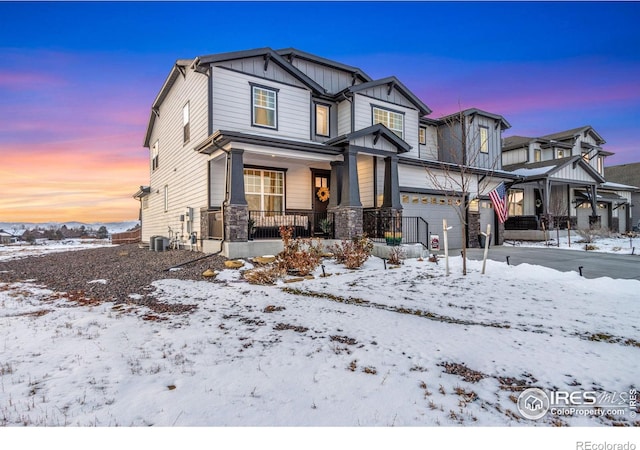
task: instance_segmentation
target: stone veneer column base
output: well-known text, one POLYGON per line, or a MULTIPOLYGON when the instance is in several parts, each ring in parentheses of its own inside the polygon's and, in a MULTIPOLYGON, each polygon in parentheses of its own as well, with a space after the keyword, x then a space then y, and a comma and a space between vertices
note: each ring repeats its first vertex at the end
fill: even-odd
POLYGON ((334 221, 335 239, 351 239, 363 234, 363 207, 338 207, 332 208, 327 212, 333 213, 334 217, 334 221))
POLYGON ((225 240, 229 242, 243 242, 248 241, 248 225, 249 213, 247 205, 235 205, 231 204, 223 207, 224 212, 223 216, 225 232, 225 240))
MULTIPOLYGON (((480 212, 469 212, 467 217, 468 223, 467 227, 468 231, 468 239, 467 248, 479 248, 480 244, 478 238, 481 231, 482 231, 486 232, 486 230, 481 230, 480 219, 480 212)), ((492 231, 492 239, 494 234, 494 231, 492 231)))

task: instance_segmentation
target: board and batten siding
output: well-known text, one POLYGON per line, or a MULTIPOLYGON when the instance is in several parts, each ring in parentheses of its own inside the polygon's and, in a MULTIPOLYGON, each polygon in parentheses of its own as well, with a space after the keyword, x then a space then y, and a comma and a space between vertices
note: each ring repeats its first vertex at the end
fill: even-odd
POLYGON ((207 76, 187 69, 185 76, 178 76, 166 97, 159 108, 159 113, 150 136, 149 144, 151 149, 157 141, 159 146, 158 167, 150 172, 150 193, 148 197, 148 207, 143 209, 142 232, 142 240, 148 242, 152 235, 168 236, 168 227, 177 232, 200 231, 199 222, 199 212, 201 207, 207 206, 207 157, 193 150, 194 146, 208 136, 207 93, 207 76), (190 123, 190 141, 183 143, 183 108, 189 101, 190 123), (192 207, 195 214, 190 226, 183 229, 180 215, 184 215, 187 207, 192 207), (168 188, 168 209, 165 213, 164 187, 168 188))
POLYGON ((549 178, 553 180, 561 180, 582 181, 593 185, 594 181, 593 176, 590 174, 583 168, 578 165, 574 168, 572 164, 568 164, 553 173, 549 178))
POLYGON ((480 115, 476 115, 471 117, 466 117, 467 125, 467 157, 466 164, 477 167, 495 170, 502 170, 501 154, 502 138, 500 125, 496 123, 496 119, 488 118, 480 115), (480 151, 481 141, 480 127, 485 127, 488 131, 488 152, 484 153, 480 151))
POLYGON ((502 165, 505 166, 522 163, 528 162, 528 154, 529 150, 527 145, 527 147, 512 150, 502 153, 502 165))
POLYGON ((276 63, 269 63, 264 71, 265 61, 263 56, 244 58, 227 61, 217 64, 217 67, 225 67, 234 71, 244 74, 291 85, 299 87, 304 87, 304 85, 300 80, 284 70, 276 63))
POLYGON ((372 108, 377 107, 402 113, 404 114, 404 123, 403 140, 411 146, 411 150, 406 155, 410 154, 417 158, 418 150, 418 124, 419 120, 418 113, 416 109, 400 105, 376 98, 372 98, 359 93, 352 98, 355 103, 354 131, 356 131, 373 125, 373 115, 372 108))
POLYGON ((307 89, 260 78, 246 74, 236 72, 220 67, 214 67, 212 79, 213 86, 212 103, 212 131, 221 130, 237 131, 290 138, 309 140, 310 134, 310 120, 311 98, 310 93, 307 89), (270 88, 277 89, 277 129, 252 126, 252 89, 250 82, 270 88))
POLYGON ((408 152, 403 156, 413 157, 417 157, 424 160, 438 160, 438 132, 437 127, 429 125, 430 126, 421 125, 421 127, 426 129, 426 144, 418 144, 418 152, 412 151, 408 152))
MULTIPOLYGON (((330 67, 299 58, 294 58, 293 65, 314 81, 326 89, 328 94, 335 94, 351 86, 353 81, 352 73, 342 70, 330 67)), ((357 84, 360 84, 358 79, 357 84)))
POLYGON ((352 132, 351 127, 351 101, 345 100, 338 104, 338 109, 337 107, 338 115, 338 126, 337 135, 340 136, 348 134, 352 132))

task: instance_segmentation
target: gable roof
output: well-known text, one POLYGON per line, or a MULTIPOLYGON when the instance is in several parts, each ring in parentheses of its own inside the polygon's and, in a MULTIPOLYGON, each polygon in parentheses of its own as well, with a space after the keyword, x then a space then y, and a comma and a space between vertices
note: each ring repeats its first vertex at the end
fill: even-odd
POLYGON ((528 145, 531 141, 535 140, 535 138, 528 137, 515 135, 503 138, 502 150, 507 151, 512 150, 517 148, 521 148, 528 145))
POLYGON ((198 66, 203 67, 209 64, 233 60, 249 58, 257 56, 263 56, 267 65, 271 60, 317 94, 322 94, 327 93, 325 89, 301 71, 287 61, 278 53, 270 48, 266 47, 256 49, 241 51, 222 53, 203 56, 198 58, 198 66))
MULTIPOLYGON (((420 111, 421 115, 425 115, 429 114, 433 111, 425 104, 402 83, 394 76, 390 76, 382 79, 374 80, 349 87, 343 91, 354 93, 374 87, 384 85, 388 85, 390 89, 396 89, 404 96, 420 111)), ((337 94, 341 95, 342 93, 337 94)))
POLYGON ((384 138, 397 148, 397 152, 400 153, 408 152, 412 147, 385 126, 379 123, 351 133, 339 136, 326 141, 325 144, 331 146, 337 146, 347 144, 351 141, 360 137, 371 135, 384 138))
POLYGON ((335 61, 331 60, 309 53, 300 50, 295 48, 286 48, 284 49, 276 50, 276 52, 287 59, 291 64, 294 58, 298 58, 313 62, 318 64, 352 73, 354 76, 358 76, 364 83, 373 80, 366 73, 357 67, 351 66, 335 61))
POLYGON ((587 172, 592 178, 600 183, 605 182, 605 178, 601 175, 592 167, 579 155, 576 155, 568 157, 531 163, 522 163, 505 166, 502 169, 525 177, 527 180, 545 178, 570 164, 574 164, 574 167, 579 166, 587 172))
POLYGON ((607 142, 590 126, 588 125, 580 127, 551 134, 542 136, 539 138, 550 140, 565 140, 573 138, 578 136, 583 133, 586 135, 588 133, 592 135, 596 141, 597 145, 601 145, 607 142))
POLYGON ((445 123, 448 121, 454 120, 460 117, 461 114, 466 117, 478 115, 490 118, 500 122, 501 128, 502 130, 506 129, 511 128, 511 125, 503 116, 485 111, 477 108, 470 108, 445 116, 438 119, 441 123, 445 123))

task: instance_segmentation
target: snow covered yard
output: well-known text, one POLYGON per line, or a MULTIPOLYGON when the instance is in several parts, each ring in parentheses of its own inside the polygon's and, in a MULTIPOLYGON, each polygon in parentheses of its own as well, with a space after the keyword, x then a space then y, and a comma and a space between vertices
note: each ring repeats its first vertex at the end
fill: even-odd
POLYGON ((113 245, 108 240, 104 239, 66 239, 58 241, 52 240, 47 240, 34 244, 23 242, 7 245, 0 245, 0 261, 8 261, 16 259, 43 255, 51 253, 81 250, 92 248, 96 248, 113 245))
POLYGON ((0 284, 0 425, 193 426, 430 426, 640 425, 632 415, 599 417, 547 415, 535 422, 521 417, 516 406, 517 395, 527 386, 555 390, 625 393, 638 388, 637 377, 640 367, 640 282, 605 278, 591 280, 537 266, 487 262, 487 275, 480 275, 480 262, 469 261, 470 275, 460 276, 461 258, 452 258, 451 275, 445 278, 443 265, 412 259, 399 268, 385 270, 381 259, 371 258, 361 270, 349 271, 326 260, 327 278, 317 269, 314 279, 271 286, 255 286, 242 281, 238 270, 225 270, 213 281, 158 280, 154 284, 159 302, 198 306, 185 314, 158 313, 143 306, 93 302, 70 295, 62 295, 30 282, 0 284))

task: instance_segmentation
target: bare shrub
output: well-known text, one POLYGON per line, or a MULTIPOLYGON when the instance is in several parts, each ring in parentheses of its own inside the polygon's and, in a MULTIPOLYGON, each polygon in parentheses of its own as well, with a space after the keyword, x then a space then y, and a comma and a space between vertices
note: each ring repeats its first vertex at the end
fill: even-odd
POLYGON ((299 238, 293 239, 293 228, 289 227, 281 226, 279 230, 283 241, 284 249, 277 256, 277 265, 284 271, 288 271, 295 272, 303 276, 308 275, 319 266, 324 252, 322 244, 319 240, 305 239, 299 238))
POLYGON ((575 230, 578 235, 581 239, 581 243, 593 243, 596 239, 601 238, 606 238, 611 237, 612 233, 608 228, 592 228, 594 229, 586 228, 580 228, 575 230))
POLYGON ((403 263, 404 259, 406 259, 406 254, 402 247, 392 247, 389 255, 388 262, 393 265, 399 265, 403 263))
POLYGON ((264 266, 249 270, 244 272, 244 277, 250 284, 268 285, 275 284, 276 281, 284 276, 286 272, 281 266, 273 264, 264 266))
POLYGON ((364 235, 363 235, 349 240, 342 240, 342 242, 331 247, 331 251, 338 263, 343 264, 350 269, 360 268, 370 256, 373 249, 373 242, 364 235))

